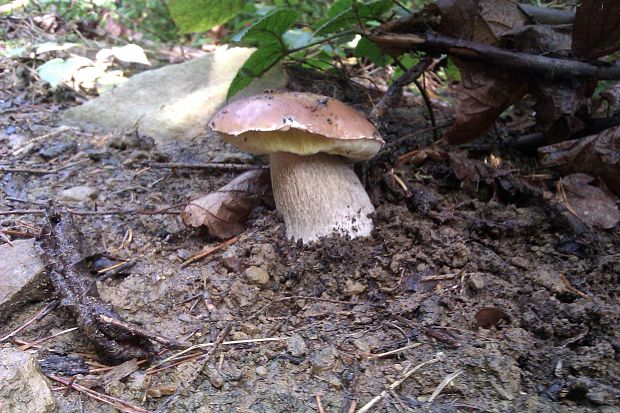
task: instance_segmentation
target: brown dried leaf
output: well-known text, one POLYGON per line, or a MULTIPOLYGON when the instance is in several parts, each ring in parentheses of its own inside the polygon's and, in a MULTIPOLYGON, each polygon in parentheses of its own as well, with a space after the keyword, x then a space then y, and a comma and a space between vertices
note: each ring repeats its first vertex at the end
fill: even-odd
POLYGON ((572 49, 575 54, 580 57, 598 58, 612 53, 620 49, 620 10, 617 0, 590 0, 586 1, 582 1, 576 10, 575 19, 573 25, 573 34, 572 49))
POLYGON ((477 326, 481 328, 488 329, 498 324, 502 320, 506 319, 507 320, 509 319, 508 315, 502 310, 498 308, 492 307, 487 307, 481 309, 476 313, 475 318, 477 326))
POLYGON ((449 163, 455 174, 455 176, 467 186, 476 186, 481 181, 482 181, 489 185, 493 183, 496 177, 504 175, 508 173, 506 170, 501 169, 497 169, 479 160, 470 158, 467 157, 467 153, 463 151, 453 151, 448 154, 449 163))
POLYGON ((437 5, 441 12, 441 18, 440 32, 449 36, 493 45, 497 45, 501 37, 509 31, 525 24, 526 18, 518 7, 516 2, 511 0, 438 0, 437 5))
POLYGON ((457 91, 457 101, 455 119, 453 124, 446 132, 443 137, 451 144, 462 144, 475 139, 487 131, 493 124, 499 115, 508 107, 522 98, 527 91, 527 82, 522 79, 510 78, 509 74, 493 70, 485 66, 468 64, 464 65, 458 60, 454 59, 461 71, 462 79, 457 91))
POLYGON ((580 173, 576 173, 562 178, 560 186, 561 190, 556 195, 556 202, 560 203, 569 211, 575 215, 583 222, 590 227, 597 227, 605 229, 610 229, 616 226, 620 220, 620 212, 617 205, 618 200, 601 189, 589 184, 595 180, 592 176, 580 173))
POLYGON ((502 36, 501 46, 506 48, 519 50, 536 54, 550 54, 562 56, 569 56, 571 52, 572 32, 572 25, 526 25, 515 29, 506 33, 502 36))
POLYGON ((195 227, 206 226, 211 234, 221 239, 227 239, 239 234, 245 229, 245 222, 254 208, 259 204, 261 199, 266 195, 270 188, 270 179, 269 170, 248 171, 236 178, 228 184, 214 192, 190 202, 181 214, 183 221, 186 225, 195 227))
POLYGON ((609 190, 620 196, 620 127, 614 127, 595 135, 581 139, 567 141, 539 148, 539 154, 542 166, 556 169, 563 174, 578 172, 586 173, 600 178, 609 190))

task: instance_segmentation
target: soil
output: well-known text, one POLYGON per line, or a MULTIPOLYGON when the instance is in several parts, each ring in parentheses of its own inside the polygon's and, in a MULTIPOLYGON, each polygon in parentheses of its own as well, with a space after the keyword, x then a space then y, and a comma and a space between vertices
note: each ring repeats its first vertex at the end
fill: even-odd
MULTIPOLYGON (((381 127, 388 146, 378 157, 356 168, 376 205, 375 230, 370 238, 350 240, 336 236, 304 247, 286 240, 279 214, 265 205, 255 210, 238 242, 182 269, 181 263, 198 251, 220 243, 201 231, 185 228, 178 215, 140 215, 125 213, 74 217, 93 250, 137 262, 130 272, 97 283, 101 294, 126 319, 154 332, 196 343, 213 342, 226 327, 230 329, 224 340, 287 338, 279 341, 219 346, 207 362, 192 360, 147 376, 144 368, 99 390, 157 412, 319 412, 317 397, 325 412, 354 412, 376 396, 384 395, 370 412, 617 412, 620 407, 620 231, 586 231, 577 235, 546 202, 545 191, 513 190, 481 182, 474 189, 460 184, 447 162, 428 160, 420 165, 406 164, 391 171, 398 156, 431 140, 430 132, 401 140, 427 126, 424 106, 392 108, 381 127), (392 391, 385 390, 410 368, 427 362, 392 391), (406 192, 393 176, 394 172, 408 188, 406 192), (444 379, 450 381, 434 395, 444 379)), ((178 209, 188 201, 228 183, 236 174, 225 172, 147 168, 148 161, 195 162, 213 161, 262 163, 210 136, 160 147, 133 132, 106 135, 67 131, 36 141, 28 151, 14 152, 27 140, 56 130, 60 104, 15 100, 18 90, 2 92, 15 106, 0 116, 3 166, 36 166, 47 169, 84 161, 53 174, 5 173, 0 180, 2 209, 38 209, 51 202, 81 210, 178 209), (59 192, 78 185, 96 189, 96 198, 79 203, 60 200, 59 192)), ((292 89, 333 94, 367 112, 372 108, 366 99, 329 79, 322 82, 293 75, 292 89)), ((60 308, 18 336, 32 342, 75 325, 69 314, 60 308)), ((76 331, 47 340, 46 347, 60 353, 81 355, 94 366, 93 348, 76 331)), ((508 169, 520 178, 534 169, 532 159, 488 146, 470 149, 480 159, 500 152, 508 169)), ((75 392, 57 392, 61 412, 110 412, 111 408, 75 392)), ((0 229, 36 233, 44 222, 41 215, 0 215, 0 229)), ((1 331, 11 331, 46 305, 38 302, 16 316, 1 331)), ((168 350, 155 361, 174 354, 168 350)))

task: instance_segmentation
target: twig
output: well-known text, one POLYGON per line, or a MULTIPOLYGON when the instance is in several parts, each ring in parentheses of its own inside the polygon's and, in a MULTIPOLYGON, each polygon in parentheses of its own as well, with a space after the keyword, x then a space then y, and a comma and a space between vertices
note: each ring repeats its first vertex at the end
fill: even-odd
MULTIPOLYGON (((177 360, 186 354, 194 350, 204 348, 215 346, 215 342, 211 343, 206 343, 195 345, 191 347, 181 351, 171 356, 152 366, 144 372, 146 373, 153 373, 154 370, 168 362, 177 360)), ((224 341, 220 344, 222 345, 253 344, 256 343, 273 342, 282 341, 288 340, 288 337, 268 337, 270 338, 250 339, 230 341, 224 341)), ((198 353, 203 355, 204 353, 198 353)))
POLYGON ((12 156, 19 155, 26 148, 36 142, 50 138, 70 130, 70 128, 66 126, 62 126, 54 131, 48 133, 34 138, 27 141, 15 148, 11 154, 12 156))
POLYGON ((316 393, 315 395, 317 406, 318 412, 321 413, 325 413, 324 409, 322 405, 321 398, 319 394, 320 393, 316 393))
POLYGON ((59 305, 59 300, 54 300, 46 305, 43 309, 32 318, 23 324, 12 332, 5 336, 0 339, 0 343, 2 343, 10 340, 26 328, 32 324, 42 319, 52 311, 59 305))
MULTIPOLYGON (((429 57, 424 57, 414 66, 408 69, 402 76, 395 80, 381 99, 373 108, 369 116, 371 120, 376 121, 380 119, 387 111, 391 107, 395 105, 402 95, 402 89, 407 85, 411 83, 424 73, 424 72, 432 63, 432 59, 429 57)), ((373 36, 368 36, 372 40, 373 36)))
POLYGON ((319 301, 328 302, 337 304, 350 305, 354 306, 358 304, 358 303, 336 300, 320 298, 321 297, 303 296, 288 296, 272 301, 268 304, 263 307, 244 320, 242 321, 246 322, 250 321, 254 319, 263 312, 274 304, 286 301, 297 299, 305 299, 319 301))
POLYGON ((0 173, 25 173, 39 175, 53 174, 62 171, 71 167, 77 166, 85 163, 90 162, 90 159, 82 159, 82 160, 71 163, 48 170, 43 169, 29 168, 22 168, 18 167, 14 168, 12 167, 4 167, 0 168, 0 173))
POLYGON ((427 402, 427 404, 428 404, 432 403, 435 399, 447 385, 464 372, 462 371, 464 370, 457 370, 457 371, 445 377, 443 381, 439 384, 430 397, 427 402))
MULTIPOLYGON (((174 215, 178 215, 181 211, 173 210, 169 208, 152 211, 137 209, 125 210, 110 210, 92 211, 68 209, 65 211, 59 211, 62 213, 66 212, 73 215, 84 216, 111 215, 163 215, 167 214, 174 215)), ((0 215, 41 215, 45 214, 45 210, 41 209, 27 209, 21 210, 0 211, 0 215)))
POLYGON ((223 242, 218 245, 207 250, 197 254, 191 257, 185 261, 181 264, 181 268, 184 268, 193 263, 211 254, 231 245, 238 241, 240 238, 240 236, 236 236, 224 242, 223 242))
POLYGON ((69 379, 66 379, 50 374, 45 375, 52 380, 62 384, 69 389, 73 389, 81 393, 86 394, 94 399, 109 405, 123 412, 130 413, 153 413, 153 412, 115 397, 107 395, 97 392, 79 384, 73 382, 69 379))
POLYGON ((391 355, 399 353, 410 349, 416 348, 422 345, 421 343, 416 343, 406 346, 393 350, 382 353, 376 354, 370 354, 364 357, 369 360, 373 359, 377 359, 390 356, 391 355))
POLYGON ((197 169, 220 170, 232 170, 241 171, 252 170, 265 169, 269 166, 259 165, 235 164, 233 163, 202 163, 198 164, 188 163, 149 163, 148 166, 152 168, 168 168, 197 169))
POLYGON ((442 360, 444 358, 440 356, 424 362, 423 362, 416 366, 405 372, 400 379, 394 382, 385 390, 380 394, 372 399, 356 412, 359 413, 365 413, 369 411, 373 406, 386 397, 389 392, 389 388, 393 390, 397 388, 408 378, 421 368, 425 366, 442 360))
POLYGON ((419 91, 427 108, 429 114, 429 118, 431 123, 434 141, 438 141, 439 137, 437 129, 436 119, 434 113, 433 106, 432 108, 432 103, 428 94, 425 86, 416 79, 412 82, 415 84, 419 91))
POLYGON ((39 344, 62 335, 78 330, 78 327, 74 327, 72 328, 66 329, 51 335, 35 341, 31 343, 26 344, 22 347, 19 349, 23 351, 33 347, 40 347, 39 344))
POLYGON ((103 314, 99 314, 98 317, 100 321, 106 324, 118 327, 134 335, 148 338, 161 344, 169 348, 178 349, 183 349, 191 347, 190 343, 186 343, 162 336, 156 334, 120 320, 103 314))
POLYGON ((566 58, 555 58, 523 52, 513 51, 485 44, 445 36, 432 32, 428 32, 423 35, 410 33, 406 34, 380 33, 366 35, 369 40, 383 48, 399 49, 403 51, 421 50, 444 53, 471 59, 480 59, 492 64, 552 79, 579 78, 588 78, 602 80, 620 80, 620 64, 603 64, 599 65, 566 58))

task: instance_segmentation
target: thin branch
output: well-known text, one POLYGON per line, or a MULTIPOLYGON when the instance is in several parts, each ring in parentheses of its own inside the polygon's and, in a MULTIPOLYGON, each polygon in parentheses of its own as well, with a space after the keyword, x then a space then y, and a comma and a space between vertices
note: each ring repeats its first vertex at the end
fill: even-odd
POLYGON ((620 80, 620 64, 609 64, 605 63, 593 64, 571 59, 549 57, 523 52, 509 50, 480 43, 445 36, 432 32, 424 34, 398 34, 384 33, 366 34, 368 39, 382 48, 397 49, 404 51, 421 50, 437 53, 444 53, 468 59, 479 59, 491 64, 541 76, 551 79, 578 78, 586 78, 604 80, 620 80))
POLYGON ((154 168, 168 168, 195 169, 218 170, 230 170, 241 171, 263 169, 268 168, 267 166, 259 165, 236 164, 232 163, 202 163, 198 164, 188 163, 158 163, 154 162, 148 164, 149 167, 154 168))

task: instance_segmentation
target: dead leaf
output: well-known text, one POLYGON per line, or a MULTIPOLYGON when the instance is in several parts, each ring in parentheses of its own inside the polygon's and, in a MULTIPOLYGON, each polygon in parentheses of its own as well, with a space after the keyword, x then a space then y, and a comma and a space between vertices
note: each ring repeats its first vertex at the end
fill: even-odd
POLYGON ((453 151, 448 154, 449 163, 454 172, 456 177, 465 184, 471 186, 475 186, 481 181, 482 181, 489 185, 493 183, 495 177, 507 173, 506 171, 494 168, 481 161, 467 157, 467 153, 462 151, 461 152, 453 151))
POLYGON ((571 52, 572 30, 572 25, 526 25, 515 29, 503 34, 501 41, 501 46, 510 49, 515 49, 535 54, 551 54, 561 56, 569 56, 571 52))
MULTIPOLYGON (((455 122, 443 137, 451 144, 461 144, 475 139, 487 131, 506 108, 523 97, 527 90, 527 83, 523 80, 515 78, 511 73, 483 64, 452 58, 461 73, 461 82, 458 87, 455 122)), ((437 2, 442 15, 440 30, 441 34, 497 46, 504 35, 524 25, 526 20, 515 1, 509 0, 494 1, 488 0, 441 0, 437 2)))
POLYGON ((492 45, 497 45, 504 34, 525 24, 527 20, 515 1, 511 0, 438 0, 437 5, 441 13, 441 23, 439 31, 445 35, 492 45))
POLYGON ((600 95, 604 100, 608 102, 608 111, 615 113, 620 112, 620 82, 617 82, 601 92, 600 91, 600 95))
POLYGON ((269 170, 263 170, 249 171, 236 178, 228 184, 214 192, 210 193, 205 196, 190 202, 181 215, 183 221, 186 225, 195 227, 206 226, 211 234, 221 239, 227 239, 239 234, 245 229, 245 222, 254 208, 259 205, 262 198, 266 196, 270 188, 270 177, 269 170))
POLYGON ((452 144, 462 144, 478 138, 492 126, 500 114, 508 107, 522 98, 527 91, 527 82, 521 79, 512 78, 507 72, 502 73, 483 65, 467 63, 464 67, 458 59, 454 59, 461 72, 462 79, 457 90, 457 101, 455 119, 453 125, 444 133, 443 138, 452 144))
POLYGON ((481 328, 488 329, 498 324, 502 320, 508 320, 509 318, 507 314, 502 310, 498 308, 494 307, 487 307, 481 309, 476 313, 475 318, 477 326, 481 328))
POLYGON ((586 138, 567 141, 539 148, 539 154, 542 166, 556 169, 563 174, 568 174, 576 172, 586 173, 600 178, 610 191, 620 196, 620 151, 620 126, 606 130, 598 134, 586 138))
POLYGON ((582 1, 577 8, 573 28, 572 50, 577 56, 581 57, 596 58, 608 55, 620 49, 620 10, 617 0, 590 0, 586 1, 582 1))
POLYGON ((576 216, 589 227, 597 227, 605 229, 610 229, 616 226, 620 220, 620 212, 617 205, 618 200, 601 189, 589 184, 596 179, 588 174, 577 173, 562 178, 556 198, 556 202, 563 205, 567 210, 576 216))

